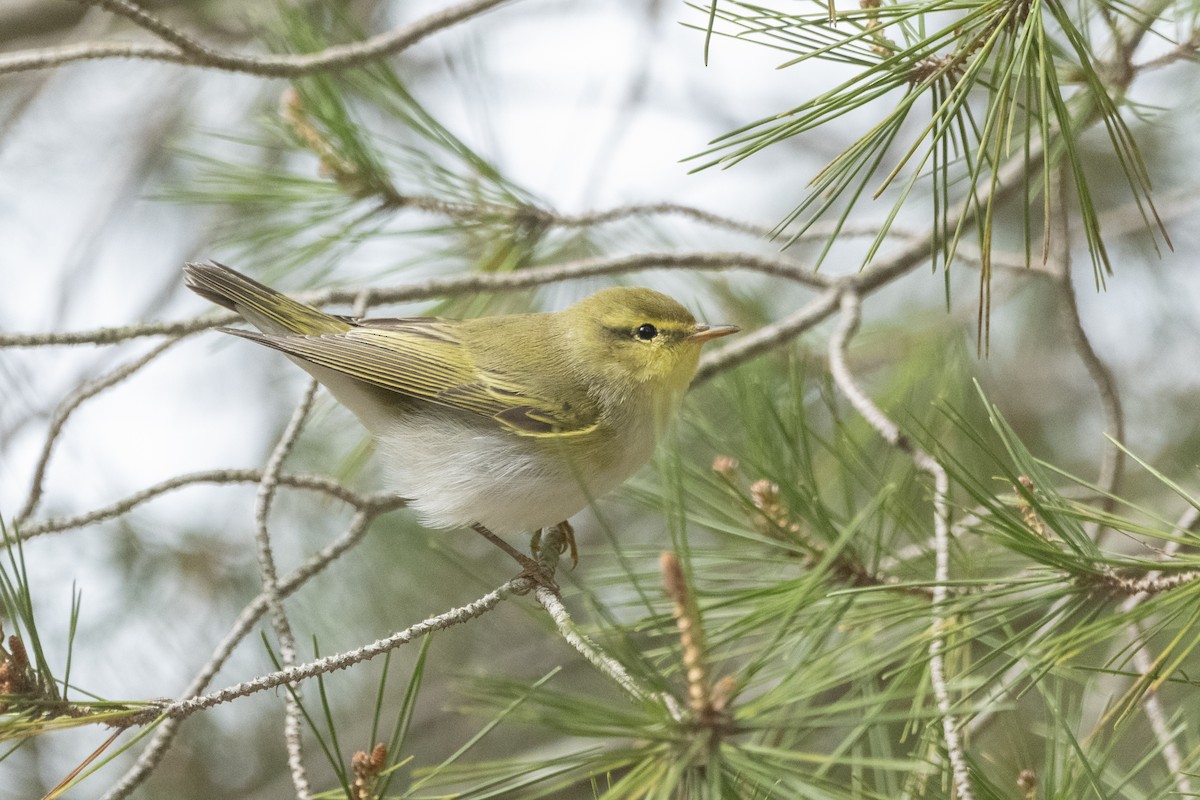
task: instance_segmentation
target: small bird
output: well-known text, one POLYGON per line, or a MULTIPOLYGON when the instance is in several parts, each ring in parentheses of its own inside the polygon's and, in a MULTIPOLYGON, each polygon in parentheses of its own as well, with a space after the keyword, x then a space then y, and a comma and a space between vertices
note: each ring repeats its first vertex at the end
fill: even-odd
POLYGON ((186 285, 204 298, 239 313, 259 330, 220 329, 283 352, 324 386, 372 432, 392 483, 430 527, 471 527, 507 551, 531 573, 538 565, 498 537, 560 525, 574 561, 578 559, 568 518, 619 485, 651 457, 657 436, 678 408, 696 370, 702 343, 738 331, 738 327, 704 325, 672 298, 646 288, 608 288, 559 311, 456 320, 433 317, 364 319, 333 315, 297 301, 218 263, 187 263, 186 285))

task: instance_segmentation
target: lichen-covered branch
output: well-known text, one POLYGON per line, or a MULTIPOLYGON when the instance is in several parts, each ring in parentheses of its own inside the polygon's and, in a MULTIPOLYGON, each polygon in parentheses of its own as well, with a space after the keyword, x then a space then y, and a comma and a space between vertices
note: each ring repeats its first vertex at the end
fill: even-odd
POLYGON ((933 517, 935 565, 929 650, 930 660, 930 681, 942 720, 943 738, 954 777, 955 789, 960 800, 973 800, 974 795, 957 719, 953 712, 945 665, 950 536, 949 481, 945 468, 930 454, 914 444, 874 403, 858 385, 847 364, 848 344, 858 328, 861 315, 861 299, 855 291, 848 289, 840 297, 840 319, 829 344, 830 372, 836 384, 857 412, 886 442, 909 456, 917 469, 930 475, 934 482, 933 517))

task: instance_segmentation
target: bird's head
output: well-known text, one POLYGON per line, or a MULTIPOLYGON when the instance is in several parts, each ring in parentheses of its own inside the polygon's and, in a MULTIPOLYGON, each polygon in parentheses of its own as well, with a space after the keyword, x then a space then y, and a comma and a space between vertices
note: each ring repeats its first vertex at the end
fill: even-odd
POLYGON ((620 287, 601 290, 561 312, 571 338, 575 358, 588 365, 617 396, 638 390, 661 391, 664 396, 681 395, 694 376, 703 342, 739 331, 735 326, 715 326, 698 323, 689 311, 670 297, 651 289, 620 287))

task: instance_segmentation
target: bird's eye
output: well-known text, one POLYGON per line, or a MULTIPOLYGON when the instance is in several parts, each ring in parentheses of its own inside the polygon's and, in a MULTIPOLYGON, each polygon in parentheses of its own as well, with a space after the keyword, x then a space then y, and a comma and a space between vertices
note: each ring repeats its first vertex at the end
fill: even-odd
POLYGON ((644 323, 637 328, 635 332, 636 337, 643 341, 649 341, 655 338, 658 334, 657 328, 653 325, 648 323, 644 323))

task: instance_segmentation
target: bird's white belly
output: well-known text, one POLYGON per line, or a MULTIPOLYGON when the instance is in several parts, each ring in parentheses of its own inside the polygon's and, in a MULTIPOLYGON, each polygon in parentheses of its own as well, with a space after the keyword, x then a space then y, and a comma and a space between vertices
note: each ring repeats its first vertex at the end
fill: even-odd
POLYGON ((624 426, 619 440, 602 454, 583 451, 571 458, 559 443, 465 424, 453 415, 421 414, 406 417, 377 433, 380 449, 391 483, 431 527, 465 527, 477 522, 500 534, 530 532, 570 518, 594 500, 615 488, 651 457, 655 443, 654 424, 624 426))

